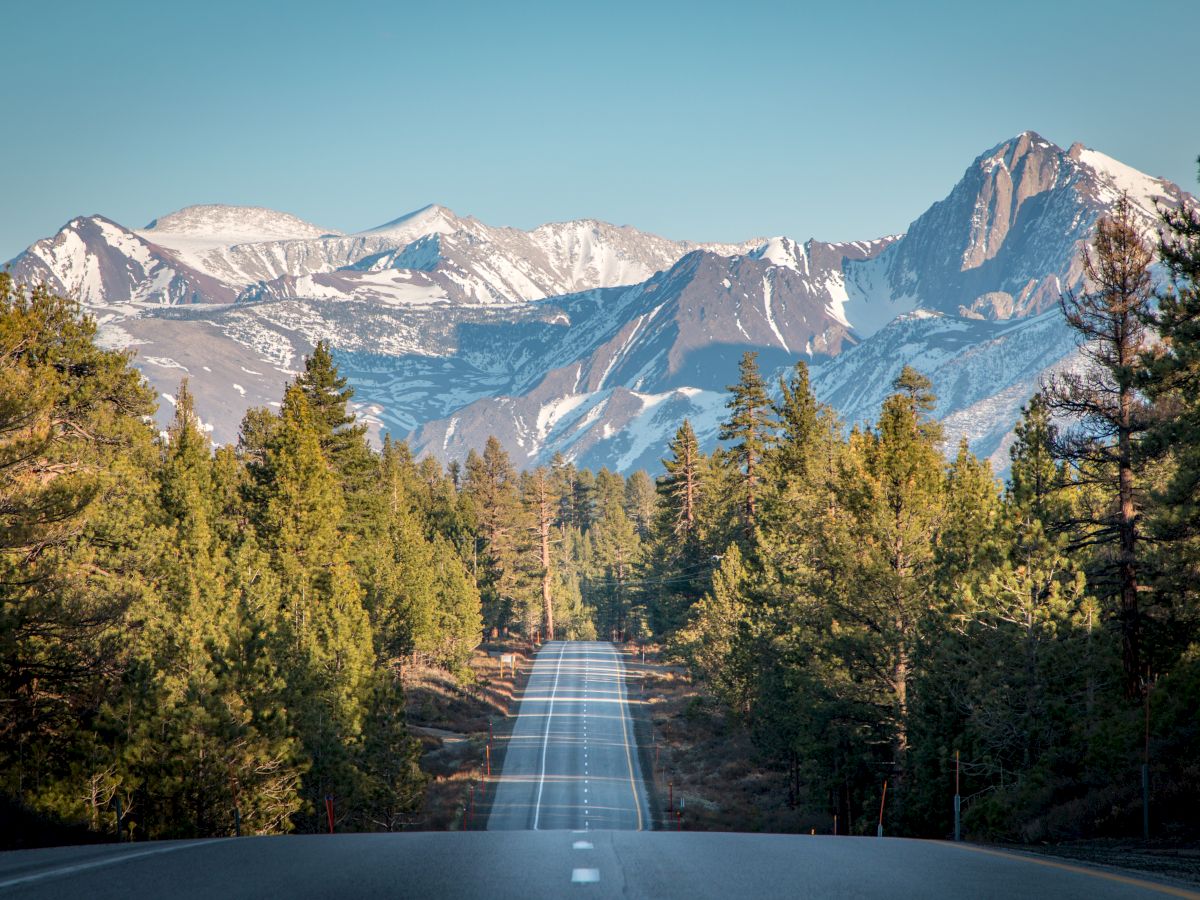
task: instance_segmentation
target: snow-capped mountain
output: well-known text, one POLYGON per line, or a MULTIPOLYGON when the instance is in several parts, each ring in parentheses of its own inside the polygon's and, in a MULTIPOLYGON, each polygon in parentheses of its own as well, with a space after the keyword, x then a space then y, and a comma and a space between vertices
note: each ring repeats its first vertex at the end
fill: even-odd
POLYGON ((523 466, 545 461, 558 451, 589 465, 656 469, 667 440, 684 416, 691 417, 703 441, 714 443, 740 352, 755 348, 765 369, 780 370, 803 358, 814 367, 814 389, 850 422, 871 421, 901 365, 911 362, 932 377, 949 440, 965 437, 1003 468, 1009 429, 1044 372, 1074 364, 1074 341, 1055 305, 1061 291, 1081 285, 1081 255, 1099 218, 1126 192, 1151 238, 1157 222, 1156 205, 1194 202, 1174 184, 1150 177, 1077 143, 1066 151, 1028 131, 981 154, 948 195, 915 220, 905 235, 845 243, 799 242, 784 236, 723 245, 677 241, 593 220, 547 224, 530 230, 492 226, 435 204, 361 232, 340 233, 270 209, 214 205, 187 207, 133 231, 100 216, 77 218, 12 261, 15 277, 76 295, 100 321, 103 341, 138 350, 137 363, 162 395, 166 419, 179 378, 185 373, 217 441, 233 441, 246 407, 277 403, 284 383, 318 339, 329 339, 357 392, 358 411, 374 428, 411 436, 418 451, 459 458, 494 432, 523 466))
POLYGON ((917 306, 957 316, 1005 319, 1039 313, 1056 304, 1063 290, 1080 286, 1082 276, 1081 251, 1090 239, 1096 222, 1126 191, 1149 239, 1153 241, 1158 221, 1156 204, 1178 205, 1186 194, 1166 180, 1151 178, 1077 142, 1067 152, 1030 131, 988 150, 974 161, 946 199, 939 201, 913 223, 903 238, 870 262, 846 266, 846 314, 858 334, 865 337, 917 306))
POLYGON ((71 220, 53 237, 38 241, 9 263, 14 279, 28 283, 45 282, 57 292, 76 297, 85 305, 148 304, 172 304, 206 302, 231 302, 236 295, 236 289, 187 264, 171 251, 102 216, 95 215, 71 220))
MULTIPOLYGON (((486 225, 471 217, 460 217, 444 207, 432 206, 360 234, 394 242, 390 248, 371 254, 303 288, 324 297, 385 296, 392 294, 397 302, 411 302, 418 296, 409 286, 415 283, 429 291, 421 297, 428 302, 440 300, 459 304, 506 306, 594 289, 641 282, 696 248, 727 254, 741 253, 758 245, 757 240, 735 245, 672 241, 626 226, 620 227, 589 219, 544 225, 530 231, 486 225)), ((244 298, 263 299, 297 295, 294 280, 287 278, 255 285, 244 298)))

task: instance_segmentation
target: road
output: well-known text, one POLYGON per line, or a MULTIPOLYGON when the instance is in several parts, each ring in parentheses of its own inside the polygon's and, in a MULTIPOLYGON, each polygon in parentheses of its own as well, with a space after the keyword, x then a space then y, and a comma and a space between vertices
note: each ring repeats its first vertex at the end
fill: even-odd
POLYGON ((640 776, 621 658, 610 644, 548 643, 537 657, 508 750, 487 832, 291 836, 78 847, 0 853, 0 898, 240 898, 244 897, 333 898, 556 898, 573 896, 639 898, 922 898, 1052 898, 1056 900, 1183 897, 1200 900, 1200 889, 1141 876, 963 844, 890 838, 649 832, 647 793, 640 776))
POLYGON ((651 817, 629 709, 624 661, 613 645, 606 642, 555 642, 545 644, 536 658, 504 757, 504 763, 487 824, 488 830, 643 830, 650 827, 651 817))

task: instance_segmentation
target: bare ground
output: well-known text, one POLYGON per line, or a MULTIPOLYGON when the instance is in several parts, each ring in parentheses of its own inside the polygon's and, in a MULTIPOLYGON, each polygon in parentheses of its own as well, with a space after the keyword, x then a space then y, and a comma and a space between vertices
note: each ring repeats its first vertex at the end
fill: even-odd
POLYGON ((519 647, 494 645, 478 649, 470 663, 470 677, 461 681, 444 670, 428 667, 413 667, 405 671, 406 704, 409 729, 422 743, 421 768, 430 778, 423 809, 411 826, 415 830, 452 830, 484 827, 490 784, 486 776, 489 757, 493 774, 498 774, 503 760, 503 749, 532 660, 519 647), (515 653, 517 662, 515 678, 507 669, 500 675, 499 652, 515 653))

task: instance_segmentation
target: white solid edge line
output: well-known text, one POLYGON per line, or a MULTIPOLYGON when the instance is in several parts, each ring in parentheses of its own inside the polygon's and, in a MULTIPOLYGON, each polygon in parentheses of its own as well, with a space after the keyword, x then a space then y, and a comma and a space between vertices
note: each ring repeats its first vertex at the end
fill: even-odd
POLYGON ((618 682, 621 694, 622 708, 621 722, 629 775, 629 781, 635 804, 635 809, 637 817, 637 831, 644 831, 644 823, 641 798, 638 793, 630 749, 628 732, 626 728, 626 720, 630 719, 629 724, 632 729, 631 715, 628 702, 628 696, 624 680, 624 664, 614 645, 612 649, 617 663, 618 673, 618 682))
POLYGON ((200 840, 163 847, 154 848, 132 853, 116 853, 100 859, 60 867, 0 881, 0 890, 49 878, 69 875, 79 872, 116 864, 150 856, 201 846, 223 843, 235 838, 217 838, 200 840))
POLYGON ((532 830, 539 831, 540 807, 544 786, 547 749, 550 724, 553 713, 553 709, 566 642, 560 643, 560 652, 552 691, 546 718, 542 751, 539 782, 536 800, 532 830))

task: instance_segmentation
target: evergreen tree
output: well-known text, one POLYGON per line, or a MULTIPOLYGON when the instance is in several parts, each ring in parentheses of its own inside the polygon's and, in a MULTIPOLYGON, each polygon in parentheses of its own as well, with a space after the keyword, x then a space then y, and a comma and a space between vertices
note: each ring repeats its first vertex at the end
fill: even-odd
POLYGON ((279 423, 265 454, 263 488, 265 501, 257 514, 256 532, 280 581, 282 602, 278 657, 288 688, 289 705, 311 766, 302 786, 308 808, 316 814, 311 827, 319 828, 324 795, 353 796, 356 778, 350 751, 360 737, 374 656, 370 626, 360 587, 349 564, 345 537, 338 528, 343 516, 341 489, 320 447, 319 430, 313 421, 306 396, 295 384, 286 390, 279 423))
POLYGON ((644 610, 635 601, 631 583, 640 559, 641 547, 634 524, 625 511, 625 483, 621 475, 602 468, 596 477, 596 520, 589 533, 592 550, 592 576, 585 584, 585 594, 596 611, 598 629, 602 635, 613 635, 615 640, 626 640, 631 636, 642 637, 646 627, 644 610))
POLYGON ((552 543, 554 522, 558 500, 553 491, 553 480, 544 467, 540 467, 532 473, 522 478, 522 501, 525 507, 525 519, 531 526, 541 598, 541 629, 545 640, 555 640, 554 600, 553 589, 556 579, 553 567, 552 543))
POLYGON ((350 470, 358 469, 360 473, 368 466, 365 441, 366 424, 356 422, 356 416, 346 408, 354 393, 346 378, 338 371, 328 341, 321 340, 304 362, 304 371, 296 378, 296 385, 304 395, 308 403, 313 424, 320 436, 321 450, 334 467, 345 477, 352 474, 350 470))
POLYGON ((701 489, 701 477, 704 461, 696 436, 689 421, 685 419, 675 435, 668 449, 670 455, 662 461, 666 473, 657 481, 666 530, 672 541, 686 546, 698 538, 698 511, 701 489))
POLYGON ((1160 558, 1154 568, 1158 606, 1154 645, 1145 649, 1146 662, 1156 671, 1166 671, 1200 632, 1200 604, 1195 599, 1200 567, 1200 212, 1186 205, 1176 209, 1164 208, 1159 255, 1169 275, 1169 283, 1156 293, 1156 304, 1146 315, 1161 340, 1145 349, 1141 385, 1154 405, 1146 448, 1161 476, 1152 484, 1153 504, 1148 528, 1160 558))
POLYGON ((1138 697, 1142 690, 1141 608, 1138 574, 1141 541, 1139 523, 1142 508, 1139 448, 1147 426, 1144 403, 1138 390, 1139 366, 1153 291, 1150 270, 1153 254, 1139 234, 1128 198, 1122 195, 1112 214, 1098 221, 1092 248, 1084 253, 1084 276, 1092 290, 1063 295, 1061 303, 1067 322, 1080 334, 1080 352, 1091 365, 1087 374, 1062 374, 1051 386, 1047 398, 1052 412, 1078 419, 1078 427, 1062 435, 1057 452, 1080 469, 1086 478, 1094 479, 1113 500, 1109 508, 1080 516, 1076 524, 1081 533, 1076 546, 1098 547, 1096 577, 1111 584, 1104 593, 1116 599, 1116 618, 1122 638, 1126 693, 1138 697))
POLYGON ((358 767, 362 774, 362 782, 357 798, 357 814, 362 820, 356 824, 363 830, 393 832, 411 823, 423 804, 427 777, 419 768, 420 744, 409 732, 404 720, 404 696, 399 681, 386 672, 376 674, 367 705, 367 712, 363 728, 364 736, 359 755, 358 767))
POLYGON ((0 788, 35 808, 100 822, 99 811, 121 788, 112 747, 97 736, 99 707, 114 696, 131 658, 138 623, 135 610, 150 592, 156 542, 153 431, 149 424, 154 399, 126 354, 99 349, 94 343, 95 326, 74 303, 43 287, 17 287, 8 272, 0 272, 0 696, 0 788))
POLYGON ((929 382, 907 367, 894 383, 897 391, 884 402, 876 432, 853 435, 836 490, 843 503, 842 514, 830 519, 822 553, 831 569, 833 602, 848 636, 843 645, 851 668, 866 680, 881 720, 890 726, 895 761, 902 771, 909 743, 909 699, 914 657, 937 587, 936 547, 943 522, 944 499, 943 462, 936 443, 937 427, 927 418, 929 382))
POLYGON ((506 452, 495 437, 488 437, 482 456, 471 452, 467 459, 464 491, 471 501, 483 550, 483 564, 478 576, 485 626, 506 629, 523 618, 522 604, 528 591, 526 568, 522 564, 524 534, 521 526, 517 475, 506 452))
POLYGON ((828 418, 828 414, 817 402, 811 391, 807 364, 802 360, 797 362, 790 380, 779 379, 780 400, 772 407, 779 426, 779 436, 771 458, 779 478, 810 479, 814 453, 820 444, 824 430, 822 418, 828 418))
POLYGON ((653 531, 657 510, 657 494, 654 482, 644 470, 636 470, 626 480, 626 493, 625 502, 627 515, 633 522, 640 540, 645 541, 649 539, 653 531))
POLYGON ((742 484, 740 489, 744 535, 747 542, 752 539, 757 516, 763 458, 770 444, 772 431, 776 423, 772 416, 772 405, 768 396, 765 383, 758 369, 756 352, 748 351, 743 355, 739 368, 739 382, 729 387, 730 397, 726 405, 731 415, 720 431, 721 440, 733 442, 730 451, 732 459, 742 474, 742 484))
POLYGON ((687 661, 692 672, 735 712, 744 717, 749 716, 754 687, 754 674, 748 663, 746 649, 749 645, 750 608, 746 601, 747 586, 749 578, 739 546, 733 542, 722 556, 720 568, 714 573, 712 588, 691 610, 686 624, 677 634, 674 643, 675 650, 687 661))

